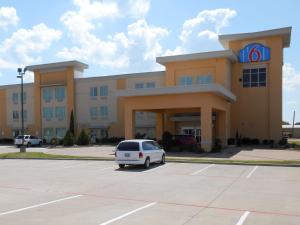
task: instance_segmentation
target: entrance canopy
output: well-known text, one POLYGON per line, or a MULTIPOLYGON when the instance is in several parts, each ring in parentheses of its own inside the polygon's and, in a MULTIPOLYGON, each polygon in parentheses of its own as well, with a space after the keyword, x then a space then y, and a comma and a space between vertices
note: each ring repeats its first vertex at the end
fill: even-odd
POLYGON ((212 137, 213 130, 212 123, 212 111, 218 111, 220 116, 219 136, 223 139, 224 143, 229 133, 229 120, 230 102, 235 101, 235 96, 229 91, 216 84, 211 85, 204 85, 206 86, 210 86, 209 90, 205 89, 205 91, 199 87, 200 85, 191 85, 195 87, 186 89, 182 86, 155 88, 151 90, 134 90, 120 91, 117 95, 124 98, 124 104, 125 138, 130 139, 134 137, 135 117, 135 111, 149 111, 157 113, 156 130, 156 139, 158 140, 162 138, 162 134, 165 129, 164 113, 174 109, 182 111, 191 112, 191 111, 200 113, 201 134, 201 146, 204 150, 209 151, 211 150, 213 142, 212 137), (196 86, 198 86, 197 93, 196 90, 196 86))

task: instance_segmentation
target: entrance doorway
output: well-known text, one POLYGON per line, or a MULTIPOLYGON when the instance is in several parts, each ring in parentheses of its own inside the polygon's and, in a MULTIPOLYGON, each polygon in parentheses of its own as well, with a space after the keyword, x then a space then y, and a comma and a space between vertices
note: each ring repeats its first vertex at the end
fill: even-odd
POLYGON ((191 135, 195 137, 198 143, 200 143, 201 139, 201 131, 200 127, 182 127, 181 130, 181 134, 186 135, 191 135))

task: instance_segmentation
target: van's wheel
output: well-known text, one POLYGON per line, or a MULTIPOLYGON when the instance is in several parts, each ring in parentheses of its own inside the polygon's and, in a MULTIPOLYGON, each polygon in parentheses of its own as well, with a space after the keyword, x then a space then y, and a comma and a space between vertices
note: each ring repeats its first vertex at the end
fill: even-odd
POLYGON ((124 167, 125 169, 125 164, 119 164, 119 168, 123 169, 124 167))
POLYGON ((162 157, 161 162, 159 163, 164 164, 165 164, 165 154, 163 154, 162 157))
POLYGON ((31 142, 27 143, 27 147, 31 147, 31 143, 29 143, 31 142))
POLYGON ((146 169, 148 169, 150 166, 150 158, 148 158, 145 160, 144 167, 146 169))

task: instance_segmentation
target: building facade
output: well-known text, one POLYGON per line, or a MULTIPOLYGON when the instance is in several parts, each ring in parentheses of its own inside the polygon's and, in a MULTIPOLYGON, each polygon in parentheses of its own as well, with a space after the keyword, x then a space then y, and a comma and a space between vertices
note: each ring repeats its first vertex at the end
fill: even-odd
MULTIPOLYGON (((168 131, 173 134, 189 134, 194 135, 206 151, 211 151, 214 139, 219 138, 225 146, 229 137, 241 136, 251 138, 280 140, 282 135, 281 123, 282 119, 282 79, 283 49, 290 46, 291 27, 250 33, 223 35, 219 35, 219 40, 225 50, 172 56, 158 57, 156 61, 165 67, 165 71, 84 78, 83 74, 88 65, 77 61, 60 62, 47 64, 28 66, 27 69, 34 72, 34 83, 24 85, 24 113, 26 133, 43 137, 48 141, 54 138, 62 139, 69 126, 71 113, 73 113, 77 133, 83 129, 87 130, 92 137, 102 138, 108 136, 132 138, 138 133, 150 138, 161 139, 163 132, 168 131)), ((0 138, 11 138, 19 134, 21 125, 20 85, 0 86, 0 138)))

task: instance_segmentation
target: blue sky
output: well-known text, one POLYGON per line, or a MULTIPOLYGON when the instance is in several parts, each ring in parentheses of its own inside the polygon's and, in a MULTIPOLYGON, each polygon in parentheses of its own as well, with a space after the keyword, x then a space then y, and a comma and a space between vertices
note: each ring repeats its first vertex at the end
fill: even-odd
MULTIPOLYGON (((85 71, 85 76, 97 76, 132 72, 151 71, 164 69, 155 63, 155 56, 216 50, 223 49, 216 39, 218 34, 249 32, 288 26, 293 26, 291 45, 284 53, 283 120, 292 121, 293 110, 296 110, 296 120, 300 122, 300 63, 298 55, 300 51, 300 2, 296 0, 261 1, 215 0, 206 1, 202 0, 109 0, 100 0, 96 1, 88 0, 45 0, 41 1, 35 0, 0 0, 0 85, 16 83, 16 68, 20 66, 74 59, 82 61, 89 64, 89 69, 85 71)), ((32 74, 28 73, 25 78, 27 82, 32 81, 32 74)))

